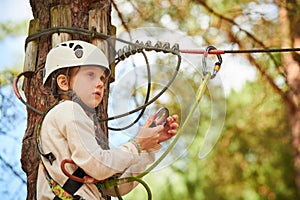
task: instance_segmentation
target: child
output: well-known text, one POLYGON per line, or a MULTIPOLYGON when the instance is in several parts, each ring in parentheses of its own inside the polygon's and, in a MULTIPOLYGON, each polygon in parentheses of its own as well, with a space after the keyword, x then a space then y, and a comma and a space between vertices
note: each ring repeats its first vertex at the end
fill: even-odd
MULTIPOLYGON (((176 134, 179 124, 176 122, 179 116, 175 115, 168 117, 166 126, 157 126, 153 128, 149 127, 153 120, 153 116, 149 118, 147 122, 139 131, 134 139, 113 150, 109 150, 107 138, 101 129, 97 120, 99 105, 102 100, 104 91, 110 72, 107 59, 101 50, 89 43, 82 41, 74 40, 59 44, 48 53, 46 61, 43 81, 44 87, 50 87, 53 94, 60 102, 47 112, 43 120, 38 136, 38 145, 41 157, 41 162, 39 169, 37 183, 37 199, 80 199, 80 197, 84 199, 93 200, 106 199, 107 195, 115 196, 113 189, 103 190, 98 190, 95 184, 91 183, 81 184, 72 180, 61 171, 61 162, 66 159, 70 159, 75 163, 64 165, 67 171, 75 176, 79 176, 86 175, 98 180, 104 180, 117 174, 122 174, 121 177, 135 176, 144 171, 147 165, 154 161, 154 151, 161 147, 159 143, 169 139, 176 134)), ((119 185, 119 191, 123 195, 132 190, 138 184, 134 182, 119 185)))

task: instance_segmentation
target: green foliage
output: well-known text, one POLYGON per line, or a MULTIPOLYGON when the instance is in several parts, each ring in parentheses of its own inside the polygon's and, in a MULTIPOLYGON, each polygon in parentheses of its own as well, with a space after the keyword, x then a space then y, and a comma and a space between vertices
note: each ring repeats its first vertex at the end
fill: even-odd
MULTIPOLYGON (((290 144, 291 140, 288 127, 288 122, 285 113, 285 109, 279 96, 274 93, 271 89, 260 80, 253 83, 248 83, 242 91, 238 92, 233 92, 227 99, 227 109, 226 122, 222 132, 222 136, 213 151, 206 159, 202 160, 198 159, 199 146, 203 140, 203 136, 210 122, 210 113, 207 109, 201 118, 199 131, 191 146, 189 145, 187 154, 163 170, 148 175, 145 179, 151 186, 153 194, 153 199, 168 200, 178 199, 195 200, 207 199, 211 200, 220 199, 236 200, 243 199, 252 200, 275 199, 295 199, 299 198, 294 182, 293 165, 293 151, 290 144)), ((133 192, 127 195, 126 199, 141 199, 145 198, 146 194, 143 187, 139 186, 133 192)), ((210 107, 204 101, 201 106, 201 109, 206 109, 210 107)), ((181 137, 190 138, 188 134, 181 137)))
MULTIPOLYGON (((13 37, 22 36, 26 34, 27 21, 23 21, 17 22, 5 21, 7 22, 1 22, 0 25, 0 41, 3 40, 7 37, 13 37)), ((17 63, 13 63, 13 65, 11 66, 4 66, 5 68, 0 69, 0 87, 2 87, 12 83, 14 78, 15 78, 20 71, 20 66, 22 66, 23 65, 18 62, 21 62, 17 60, 17 63)))
POLYGON ((16 36, 25 35, 26 31, 27 23, 28 23, 27 21, 23 21, 17 22, 5 21, 7 22, 1 22, 0 25, 0 40, 1 40, 8 36, 16 36))
POLYGON ((7 85, 12 84, 14 79, 18 75, 19 71, 20 70, 18 70, 14 67, 10 68, 0 70, 0 88, 7 85))
POLYGON ((293 153, 290 143, 291 137, 289 133, 288 124, 283 105, 278 96, 272 92, 270 88, 261 81, 258 81, 254 84, 248 84, 241 93, 233 93, 228 100, 227 107, 227 116, 222 139, 221 139, 216 148, 212 157, 213 163, 212 167, 208 168, 208 173, 217 173, 217 176, 210 176, 209 180, 218 186, 223 185, 220 191, 220 196, 227 196, 227 199, 296 199, 297 192, 294 184, 292 167, 293 153))

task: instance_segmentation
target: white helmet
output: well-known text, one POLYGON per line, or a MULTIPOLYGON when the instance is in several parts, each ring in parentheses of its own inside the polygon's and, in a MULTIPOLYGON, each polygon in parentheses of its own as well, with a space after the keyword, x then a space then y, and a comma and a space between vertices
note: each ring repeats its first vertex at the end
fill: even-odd
POLYGON ((45 84, 50 75, 55 71, 59 69, 78 66, 86 66, 88 65, 99 66, 105 69, 108 76, 110 72, 108 61, 107 58, 101 50, 96 46, 84 41, 76 40, 73 40, 65 42, 59 44, 48 52, 47 56, 43 76, 43 84, 45 84))

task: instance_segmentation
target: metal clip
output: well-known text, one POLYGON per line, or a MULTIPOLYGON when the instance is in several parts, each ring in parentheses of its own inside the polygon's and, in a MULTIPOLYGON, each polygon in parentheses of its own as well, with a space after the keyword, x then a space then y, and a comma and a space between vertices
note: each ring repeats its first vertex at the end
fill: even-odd
POLYGON ((163 108, 158 109, 155 114, 155 118, 151 125, 149 126, 151 127, 155 127, 159 125, 161 125, 165 126, 167 122, 167 118, 169 117, 169 110, 165 107, 161 107, 163 108))
MULTIPOLYGON (((203 68, 202 69, 204 77, 208 72, 207 71, 207 57, 209 53, 210 50, 218 50, 213 46, 210 46, 206 47, 202 61, 203 68)), ((221 67, 222 62, 222 58, 220 54, 216 54, 217 58, 218 58, 218 62, 216 62, 214 66, 213 71, 210 78, 213 79, 216 75, 220 69, 221 67)))

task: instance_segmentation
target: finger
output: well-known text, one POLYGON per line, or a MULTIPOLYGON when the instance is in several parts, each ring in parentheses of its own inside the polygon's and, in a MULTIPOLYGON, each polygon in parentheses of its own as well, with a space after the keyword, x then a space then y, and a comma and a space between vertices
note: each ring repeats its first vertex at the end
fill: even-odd
POLYGON ((156 130, 157 129, 146 127, 141 127, 141 128, 136 137, 145 139, 147 138, 151 138, 159 134, 158 133, 156 130))
POLYGON ((174 122, 170 124, 170 128, 172 129, 176 129, 179 128, 179 124, 175 122, 174 122))
POLYGON ((159 125, 154 128, 157 133, 161 132, 164 128, 164 126, 163 125, 159 125))
POLYGON ((177 131, 175 130, 168 130, 167 134, 168 133, 170 135, 176 135, 177 131))
POLYGON ((172 119, 175 121, 177 121, 179 117, 177 116, 179 115, 174 114, 176 115, 172 115, 172 119))
POLYGON ((150 127, 150 126, 156 118, 158 116, 155 114, 153 115, 151 115, 147 120, 143 127, 150 127))
POLYGON ((169 116, 167 119, 168 124, 169 123, 172 123, 178 120, 178 115, 172 115, 174 116, 169 116))

